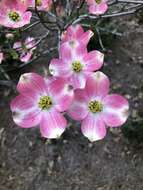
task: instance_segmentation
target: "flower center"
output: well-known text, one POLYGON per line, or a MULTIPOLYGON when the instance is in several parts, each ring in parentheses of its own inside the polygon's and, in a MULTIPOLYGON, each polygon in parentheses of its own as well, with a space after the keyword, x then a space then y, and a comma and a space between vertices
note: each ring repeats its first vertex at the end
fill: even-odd
POLYGON ((101 3, 101 0, 95 0, 96 3, 99 4, 101 3))
POLYGON ((76 61, 72 63, 72 68, 74 72, 79 73, 82 69, 83 66, 82 65, 80 62, 81 61, 76 61))
POLYGON ((36 6, 41 6, 42 4, 42 0, 35 0, 36 4, 36 6))
POLYGON ((89 110, 93 113, 102 112, 103 108, 103 106, 100 102, 96 101, 93 101, 89 102, 88 106, 89 110))
POLYGON ((74 48, 75 44, 76 44, 75 40, 71 40, 70 42, 69 40, 69 45, 74 48))
POLYGON ((38 107, 42 109, 40 110, 46 110, 50 109, 53 103, 52 104, 52 99, 48 96, 44 96, 42 97, 41 97, 38 104, 40 106, 38 107))
POLYGON ((12 21, 16 22, 20 21, 20 15, 16 12, 11 12, 9 13, 9 17, 12 21))

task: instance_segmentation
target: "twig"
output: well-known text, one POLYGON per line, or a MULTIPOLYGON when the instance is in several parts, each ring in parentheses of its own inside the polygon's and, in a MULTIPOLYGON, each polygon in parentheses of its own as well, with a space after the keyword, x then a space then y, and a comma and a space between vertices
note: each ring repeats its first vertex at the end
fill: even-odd
POLYGON ((117 3, 128 3, 139 4, 143 4, 143 1, 133 0, 117 0, 117 3))
POLYGON ((0 86, 5 86, 12 87, 12 88, 16 86, 14 82, 10 80, 0 80, 0 86))

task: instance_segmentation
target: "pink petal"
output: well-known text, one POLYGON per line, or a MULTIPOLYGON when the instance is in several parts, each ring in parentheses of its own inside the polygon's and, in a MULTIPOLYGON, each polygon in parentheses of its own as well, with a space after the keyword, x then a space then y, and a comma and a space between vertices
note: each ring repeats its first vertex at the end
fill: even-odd
POLYGON ((128 117, 129 113, 129 106, 128 102, 125 98, 121 96, 116 94, 111 94, 113 95, 109 95, 104 98, 103 102, 104 106, 104 112, 103 110, 104 115, 103 113, 104 120, 107 126, 113 127, 117 127, 120 126, 125 123, 128 117))
POLYGON ((0 64, 1 64, 4 58, 4 55, 1 51, 0 53, 0 64))
POLYGON ((63 78, 56 78, 55 80, 51 81, 51 83, 49 85, 49 92, 51 96, 52 97, 54 98, 56 109, 57 109, 61 112, 62 112, 68 109, 73 100, 74 96, 74 94, 73 89, 69 86, 68 81, 63 78), (58 93, 58 97, 57 95, 58 93))
POLYGON ((87 48, 85 44, 86 43, 83 43, 79 40, 74 39, 69 41, 68 41, 64 43, 61 45, 62 49, 60 51, 60 56, 63 60, 67 59, 66 60, 65 62, 69 61, 68 62, 76 56, 78 55, 79 56, 83 56, 83 54, 87 53, 87 48))
POLYGON ((72 25, 70 26, 69 26, 67 30, 63 33, 62 39, 62 43, 73 40, 78 39, 84 32, 83 28, 79 25, 72 25))
POLYGON ((78 57, 83 57, 84 54, 87 54, 87 47, 83 44, 85 43, 79 42, 78 43, 78 44, 76 48, 75 49, 71 48, 71 51, 73 51, 73 57, 72 55, 73 59, 75 56, 78 57))
POLYGON ((89 31, 85 32, 81 35, 79 37, 80 42, 84 44, 86 47, 89 42, 91 38, 94 34, 91 30, 87 30, 89 31))
POLYGON ((70 60, 72 57, 72 52, 70 47, 70 43, 68 42, 66 42, 62 44, 60 48, 60 53, 59 51, 60 55, 60 58, 64 59, 66 61, 70 60))
POLYGON ((76 102, 74 101, 68 112, 69 116, 73 119, 79 121, 83 120, 87 115, 88 113, 86 105, 79 103, 81 102, 76 102))
POLYGON ((13 114, 13 119, 15 123, 19 126, 24 128, 28 128, 33 127, 39 124, 41 117, 40 112, 37 108, 37 106, 35 100, 29 99, 28 98, 21 95, 20 95, 13 99, 10 106, 13 114))
POLYGON ((21 54, 20 58, 21 62, 27 63, 25 62, 27 62, 31 59, 32 55, 32 52, 28 52, 25 54, 26 53, 22 54, 21 54))
POLYGON ((74 89, 81 89, 85 88, 86 82, 86 76, 83 74, 77 74, 75 73, 71 76, 70 81, 70 82, 74 89))
POLYGON ((102 3, 98 5, 91 5, 89 8, 89 12, 92 14, 99 15, 103 14, 107 11, 108 7, 107 3, 102 3))
POLYGON ((85 0, 87 1, 87 5, 89 6, 93 5, 97 5, 96 4, 95 0, 85 0))
POLYGON ((75 91, 74 100, 68 111, 68 113, 71 117, 72 118, 76 120, 82 120, 87 116, 88 112, 88 106, 87 108, 88 102, 87 97, 84 90, 78 90, 80 89, 76 90, 75 91))
POLYGON ((67 125, 67 121, 66 120, 62 115, 63 114, 61 114, 55 110, 50 111, 52 112, 47 112, 43 113, 43 114, 40 126, 41 135, 46 138, 50 138, 51 139, 60 137, 61 135, 64 131, 67 125))
POLYGON ((86 54, 83 59, 86 64, 85 69, 83 70, 88 71, 95 71, 101 68, 103 64, 104 56, 105 55, 98 51, 91 51, 91 52, 86 54))
POLYGON ((103 98, 104 97, 108 94, 109 90, 109 87, 110 83, 108 77, 103 73, 99 71, 97 72, 96 72, 92 75, 88 77, 86 85, 86 89, 85 89, 87 93, 90 98, 99 97, 103 98))
POLYGON ((73 92, 75 93, 74 100, 79 102, 83 104, 87 104, 89 101, 89 99, 86 93, 85 89, 77 89, 73 92))
MULTIPOLYGON (((22 0, 21 1, 17 0, 16 0, 17 4, 16 6, 14 2, 12 3, 18 8, 16 9, 21 11, 19 12, 25 12, 28 7, 27 7, 26 3, 22 2, 22 0)), ((26 1, 28 0, 23 0, 26 1)))
POLYGON ((81 126, 81 130, 84 136, 86 136, 91 142, 103 139, 104 138, 106 134, 106 130, 104 122, 100 117, 93 114, 88 114, 88 115, 82 122, 81 126))
POLYGON ((58 76, 56 77, 61 76, 66 78, 68 77, 72 74, 71 72, 70 65, 68 64, 64 64, 66 63, 59 59, 52 59, 50 64, 49 67, 50 73, 54 76, 58 76))
POLYGON ((23 16, 23 26, 30 23, 31 17, 32 17, 32 13, 29 11, 28 11, 24 13, 23 16))
POLYGON ((14 49, 16 49, 19 48, 17 49, 21 48, 22 44, 19 40, 18 42, 15 42, 13 46, 14 49))
POLYGON ((27 49, 35 50, 37 48, 33 46, 37 45, 36 44, 35 39, 32 37, 27 37, 25 41, 25 44, 27 49), (32 48, 33 49, 31 49, 31 48, 32 48))
POLYGON ((81 35, 82 33, 83 35, 84 31, 82 27, 80 26, 82 25, 73 25, 69 27, 68 26, 67 32, 68 36, 72 37, 73 38, 79 38, 81 35))
POLYGON ((31 6, 33 4, 33 0, 24 0, 22 1, 23 5, 25 5, 27 7, 31 6))
POLYGON ((41 93, 45 92, 46 87, 45 80, 39 75, 35 73, 26 73, 22 75, 21 75, 20 79, 18 83, 17 88, 18 92, 19 92, 25 95, 29 95, 28 94, 33 92, 38 93, 36 92, 41 93))
POLYGON ((84 32, 83 28, 79 25, 75 25, 74 27, 73 25, 69 27, 68 28, 66 32, 65 31, 62 37, 62 41, 61 44, 64 44, 62 43, 67 42, 66 45, 66 49, 69 49, 70 51, 77 48, 78 46, 83 47, 83 45, 85 49, 87 49, 86 47, 90 39, 93 35, 93 32, 90 30, 86 32, 84 32))
POLYGON ((105 105, 108 106, 113 109, 121 109, 123 107, 128 107, 128 102, 123 96, 116 94, 110 94, 112 95, 108 95, 103 99, 105 100, 103 100, 105 105))

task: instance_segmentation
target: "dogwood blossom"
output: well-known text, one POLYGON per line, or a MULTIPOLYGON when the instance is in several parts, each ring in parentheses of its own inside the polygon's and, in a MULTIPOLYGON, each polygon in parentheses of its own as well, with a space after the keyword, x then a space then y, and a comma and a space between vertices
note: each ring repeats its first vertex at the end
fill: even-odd
POLYGON ((69 83, 74 87, 74 89, 80 88, 84 88, 85 86, 87 77, 94 71, 95 71, 101 68, 103 64, 104 56, 101 52, 97 51, 85 52, 85 48, 81 46, 82 47, 77 48, 76 51, 72 51, 69 49, 67 49, 67 43, 69 42, 66 42, 62 44, 60 54, 61 55, 60 59, 52 59, 50 64, 49 67, 50 73, 54 76, 63 76, 63 77, 68 79, 69 83))
POLYGON ((30 21, 32 14, 30 11, 25 11, 27 10, 27 6, 20 1, 16 0, 2 0, 0 3, 0 25, 2 25, 6 27, 13 28, 19 28, 24 26, 25 25, 30 23, 30 21))
POLYGON ((72 89, 68 86, 66 81, 62 78, 58 78, 46 79, 43 78, 39 75, 35 73, 26 73, 21 76, 18 84, 17 89, 20 94, 11 102, 11 108, 13 115, 13 119, 15 123, 19 126, 23 128, 30 128, 35 126, 40 125, 41 135, 46 138, 56 138, 60 136, 64 131, 67 125, 67 122, 62 113, 67 110, 72 102, 74 93, 72 89))
POLYGON ((101 52, 95 50, 88 53, 87 49, 87 45, 89 41, 93 34, 93 32, 89 30, 89 31, 84 32, 83 28, 79 25, 73 25, 68 27, 67 31, 63 34, 59 53, 60 57, 59 59, 53 59, 50 64, 49 68, 50 72, 53 76, 62 76, 68 79, 69 83, 74 87, 74 89, 80 88, 84 88, 86 83, 86 79, 88 75, 97 70, 101 68, 103 64, 104 56, 101 52))
POLYGON ((62 34, 61 45, 66 42, 67 42, 66 45, 67 45, 66 47, 67 49, 71 49, 73 52, 73 49, 78 47, 81 46, 86 48, 89 42, 89 41, 94 34, 91 30, 89 30, 85 32, 84 31, 83 27, 81 25, 77 24, 78 25, 72 25, 68 27, 66 31, 62 34))
POLYGON ((86 0, 89 7, 89 13, 97 15, 99 15, 103 14, 107 11, 108 7, 107 1, 109 0, 86 0))
POLYGON ((79 89, 75 90, 75 99, 68 112, 69 114, 73 119, 81 121, 81 130, 84 135, 91 141, 94 141, 99 140, 104 138, 106 134, 106 128, 107 126, 112 127, 116 127, 120 126, 127 120, 129 107, 128 102, 125 98, 117 94, 114 94, 108 95, 110 82, 109 81, 108 77, 104 74, 99 71, 94 74, 89 76, 87 80, 86 87, 83 89, 79 89))
POLYGON ((24 62, 28 62, 31 58, 33 54, 33 52, 36 48, 35 43, 36 45, 34 38, 30 37, 27 37, 24 43, 23 43, 20 41, 14 43, 13 48, 17 50, 18 53, 19 51, 20 57, 20 61, 24 62))

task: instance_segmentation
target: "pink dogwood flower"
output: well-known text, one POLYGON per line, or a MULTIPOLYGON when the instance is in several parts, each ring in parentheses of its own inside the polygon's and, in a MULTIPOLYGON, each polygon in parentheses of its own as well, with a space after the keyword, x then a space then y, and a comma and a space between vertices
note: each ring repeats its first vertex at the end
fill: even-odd
POLYGON ((107 1, 109 0, 86 0, 89 7, 89 13, 97 15, 99 15, 103 14, 107 11, 108 7, 107 1))
POLYGON ((87 79, 87 81, 85 89, 79 89, 75 90, 75 96, 74 101, 70 108, 68 112, 69 114, 73 119, 81 121, 81 130, 85 137, 86 136, 90 141, 94 141, 99 140, 104 138, 106 134, 106 128, 107 126, 112 127, 116 127, 120 126, 127 120, 129 107, 128 102, 125 98, 117 94, 114 94, 108 95, 110 82, 109 81, 108 77, 104 74, 102 72, 98 71, 92 75, 87 79))
POLYGON ((13 114, 13 119, 15 123, 19 126, 23 128, 30 128, 35 126, 40 125, 40 130, 42 137, 49 138, 58 138, 64 131, 67 125, 67 122, 62 112, 66 111, 69 107, 73 99, 74 94, 72 89, 68 86, 66 82, 63 78, 59 78, 45 79, 39 75, 35 73, 26 73, 21 76, 18 84, 17 89, 20 94, 12 101, 10 106, 13 114))
POLYGON ((79 41, 83 43, 86 43, 85 45, 87 46, 88 43, 90 39, 93 35, 93 32, 90 30, 89 30, 85 32, 84 31, 83 27, 81 25, 77 24, 78 25, 73 25, 69 26, 65 32, 63 33, 62 38, 62 43, 69 41, 70 41, 74 40, 79 41))
POLYGON ((3 52, 0 52, 0 64, 1 64, 4 58, 3 52))
POLYGON ((69 26, 67 30, 62 34, 61 45, 66 42, 67 42, 66 44, 66 48, 72 50, 75 48, 75 49, 79 47, 83 47, 86 49, 88 48, 86 48, 89 42, 89 41, 93 35, 94 33, 90 30, 89 30, 85 32, 84 31, 83 27, 80 25, 72 25, 70 26, 69 26))
POLYGON ((25 25, 30 23, 30 21, 32 14, 30 11, 25 11, 27 10, 27 6, 23 3, 21 1, 15 0, 2 0, 2 2, 0 2, 0 25, 2 25, 6 27, 13 28, 19 28, 24 26, 25 25))
POLYGON ((72 85, 74 89, 80 88, 84 88, 85 86, 87 77, 94 71, 95 71, 101 68, 103 64, 104 56, 101 52, 97 51, 85 52, 85 48, 79 47, 81 48, 76 49, 76 51, 72 51, 69 49, 67 49, 67 44, 65 44, 69 42, 66 42, 62 44, 60 54, 60 59, 52 59, 52 60, 49 66, 50 73, 54 76, 58 76, 59 77, 61 76, 68 79, 68 82, 72 85))
POLYGON ((25 63, 29 61, 31 58, 33 54, 33 52, 36 48, 35 43, 36 45, 34 38, 30 37, 27 37, 27 38, 24 43, 23 43, 19 41, 14 43, 13 48, 17 50, 18 53, 19 51, 20 57, 20 61, 25 62, 25 63))

